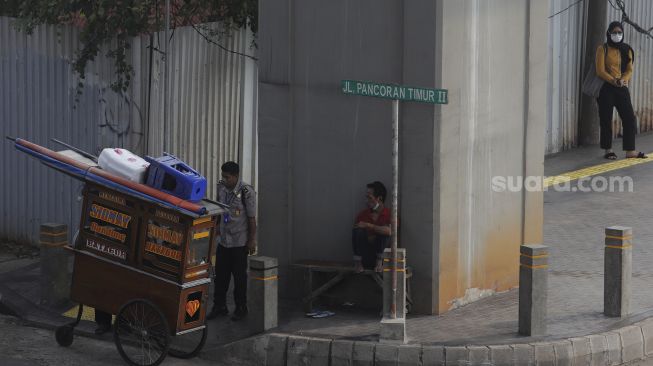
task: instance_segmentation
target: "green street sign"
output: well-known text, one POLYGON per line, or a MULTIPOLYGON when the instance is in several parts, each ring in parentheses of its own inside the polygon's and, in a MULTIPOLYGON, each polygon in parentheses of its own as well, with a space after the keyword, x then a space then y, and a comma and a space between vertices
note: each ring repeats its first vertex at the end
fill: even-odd
POLYGON ((342 80, 341 85, 343 93, 347 94, 383 98, 396 100, 420 102, 434 104, 448 104, 448 91, 444 89, 437 89, 414 87, 402 86, 390 84, 382 84, 366 81, 342 80))

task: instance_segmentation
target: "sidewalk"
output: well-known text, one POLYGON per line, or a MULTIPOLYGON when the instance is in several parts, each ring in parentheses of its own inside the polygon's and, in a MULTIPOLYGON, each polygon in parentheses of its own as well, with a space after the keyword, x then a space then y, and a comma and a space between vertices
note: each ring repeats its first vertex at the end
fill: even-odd
MULTIPOLYGON (((317 364, 325 360, 333 365, 370 359, 378 364, 416 364, 400 360, 416 360, 426 365, 428 360, 441 364, 533 364, 547 360, 559 364, 583 360, 593 364, 622 364, 653 354, 653 220, 651 216, 653 197, 653 164, 648 161, 631 167, 605 172, 603 176, 631 176, 634 182, 634 193, 594 193, 546 191, 544 195, 544 244, 550 247, 548 309, 548 335, 544 337, 523 337, 517 335, 518 290, 497 294, 439 316, 409 315, 407 321, 408 345, 400 347, 378 343, 379 316, 373 312, 350 309, 333 309, 337 314, 331 318, 315 319, 304 317, 300 304, 281 302, 279 327, 273 333, 249 338, 244 323, 234 323, 227 319, 210 321, 207 343, 199 357, 210 360, 256 364, 305 364, 311 360, 317 364), (632 315, 626 319, 603 317, 603 228, 614 225, 633 227, 633 269, 631 307, 632 315)), ((61 309, 44 309, 38 305, 38 259, 22 259, 20 264, 16 261, 0 262, 0 301, 28 322, 51 328, 70 320, 61 316, 61 309)), ((597 147, 578 149, 548 157, 545 163, 545 175, 550 176, 608 162, 597 147)), ((653 152, 653 135, 639 135, 638 148, 647 153, 653 152)), ((93 323, 83 322, 78 330, 86 335, 92 336, 93 323)))

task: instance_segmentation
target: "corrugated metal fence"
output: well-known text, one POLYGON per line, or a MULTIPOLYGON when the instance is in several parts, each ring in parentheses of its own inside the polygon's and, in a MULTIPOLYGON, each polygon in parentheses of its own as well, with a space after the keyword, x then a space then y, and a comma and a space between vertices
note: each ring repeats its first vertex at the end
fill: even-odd
MULTIPOLYGON (((206 176, 210 184, 207 195, 213 196, 221 162, 228 160, 240 160, 243 156, 255 159, 255 111, 256 68, 255 61, 239 55, 225 52, 207 41, 191 28, 176 29, 170 45, 170 114, 168 131, 164 131, 163 120, 164 100, 163 85, 164 65, 161 54, 163 35, 137 37, 132 40, 130 57, 135 72, 128 93, 116 93, 109 88, 114 70, 112 61, 100 56, 88 68, 80 101, 75 103, 76 84, 80 81, 73 72, 71 62, 78 43, 78 31, 70 27, 40 26, 29 36, 14 29, 10 18, 0 17, 0 112, 2 136, 17 136, 51 148, 60 148, 48 140, 55 137, 96 155, 104 147, 124 147, 137 153, 158 156, 162 154, 164 132, 171 136, 170 151, 196 168, 206 176)), ((0 177, 0 204, 2 211, 0 222, 0 237, 21 242, 37 243, 39 224, 46 222, 64 222, 74 230, 78 224, 81 202, 79 198, 81 183, 43 166, 14 149, 12 144, 3 139, 0 148, 3 173, 0 177)), ((252 54, 251 37, 245 30, 221 41, 226 48, 241 53, 252 54)), ((249 172, 245 176, 252 180, 255 161, 242 161, 249 172)))
POLYGON ((550 0, 550 14, 556 14, 562 10, 568 9, 552 17, 549 22, 549 70, 548 101, 549 111, 546 138, 546 153, 552 153, 571 148, 576 145, 578 134, 578 118, 580 102, 579 85, 579 74, 583 49, 582 44, 584 8, 582 3, 577 3, 577 0, 550 0))
MULTIPOLYGON (((583 75, 579 74, 582 60, 584 29, 586 20, 585 1, 569 0, 550 0, 550 14, 557 14, 549 20, 549 80, 548 107, 549 113, 546 134, 546 153, 554 153, 574 147, 578 144, 578 125, 580 106, 580 87, 583 75)), ((637 32, 631 26, 625 25, 625 41, 632 46, 636 54, 634 75, 630 87, 634 107, 638 120, 640 133, 653 130, 653 92, 651 84, 653 70, 648 66, 653 58, 653 40, 637 32)), ((628 13, 632 20, 647 28, 653 25, 653 0, 628 0, 626 4, 628 13)), ((610 21, 622 19, 620 12, 608 5, 607 26, 610 21)), ((615 112, 615 136, 621 132, 621 125, 615 112)))

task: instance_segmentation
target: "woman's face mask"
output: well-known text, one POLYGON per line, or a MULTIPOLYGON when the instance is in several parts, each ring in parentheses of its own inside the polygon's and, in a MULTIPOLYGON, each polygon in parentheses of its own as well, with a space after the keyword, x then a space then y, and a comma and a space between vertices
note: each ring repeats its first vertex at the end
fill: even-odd
POLYGON ((612 42, 616 43, 620 43, 622 41, 623 37, 623 33, 621 32, 614 32, 610 35, 612 42))

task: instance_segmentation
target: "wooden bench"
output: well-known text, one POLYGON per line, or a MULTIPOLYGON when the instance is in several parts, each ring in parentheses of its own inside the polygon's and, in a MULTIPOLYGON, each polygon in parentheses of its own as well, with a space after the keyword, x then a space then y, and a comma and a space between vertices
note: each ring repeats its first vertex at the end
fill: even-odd
MULTIPOLYGON (((352 264, 347 262, 339 262, 312 260, 303 260, 293 264, 293 267, 304 270, 305 294, 302 301, 305 312, 309 312, 313 310, 313 301, 333 287, 353 276, 369 276, 383 291, 383 274, 367 269, 360 273, 356 273, 352 264), (314 274, 317 272, 334 274, 333 276, 319 287, 314 288, 314 274)), ((412 276, 412 268, 406 267, 406 311, 409 312, 412 307, 412 302, 410 280, 412 276)))

